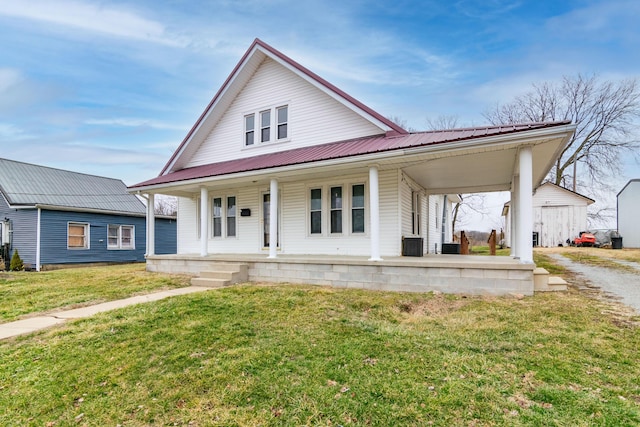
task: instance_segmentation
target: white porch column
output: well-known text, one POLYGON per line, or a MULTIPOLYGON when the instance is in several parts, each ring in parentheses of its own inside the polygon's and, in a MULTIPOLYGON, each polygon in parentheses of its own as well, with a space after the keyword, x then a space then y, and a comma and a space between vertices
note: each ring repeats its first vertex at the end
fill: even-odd
POLYGON ((520 149, 519 154, 519 190, 518 199, 519 209, 517 214, 518 218, 518 227, 519 231, 518 238, 518 255, 522 263, 533 263, 533 244, 532 240, 533 224, 533 204, 532 200, 533 194, 532 147, 528 146, 520 149))
POLYGON ((200 196, 200 231, 201 247, 201 251, 200 256, 205 257, 208 253, 208 210, 209 206, 208 199, 208 191, 205 187, 201 187, 200 196))
POLYGON ((269 227, 269 254, 268 258, 277 258, 278 227, 278 179, 272 178, 270 182, 269 227))
POLYGON ((370 220, 370 235, 371 249, 370 247, 371 254, 370 261, 382 261, 380 254, 380 227, 379 204, 379 189, 378 166, 371 166, 369 169, 369 176, 370 220))
POLYGON ((510 208, 511 222, 511 231, 510 235, 511 245, 511 257, 518 257, 518 234, 519 230, 518 221, 518 214, 517 212, 519 208, 518 200, 519 188, 519 177, 517 174, 513 179, 513 189, 511 193, 511 204, 510 208))
POLYGON ((154 194, 150 193, 149 192, 147 200, 147 223, 146 236, 147 234, 146 243, 146 255, 151 256, 155 254, 155 213, 154 209, 155 201, 154 194))

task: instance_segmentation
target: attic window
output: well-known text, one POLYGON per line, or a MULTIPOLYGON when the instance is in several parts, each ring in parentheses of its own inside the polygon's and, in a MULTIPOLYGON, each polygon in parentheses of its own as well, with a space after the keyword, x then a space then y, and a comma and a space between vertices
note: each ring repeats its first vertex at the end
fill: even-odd
POLYGON ((244 115, 244 146, 247 147, 274 142, 280 142, 289 139, 288 124, 288 105, 281 105, 279 106, 260 110, 244 115))

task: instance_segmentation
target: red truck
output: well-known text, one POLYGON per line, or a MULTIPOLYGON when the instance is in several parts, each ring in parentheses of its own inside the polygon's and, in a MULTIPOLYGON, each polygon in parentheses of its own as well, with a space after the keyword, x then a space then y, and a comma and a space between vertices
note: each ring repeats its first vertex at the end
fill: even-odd
POLYGON ((595 246, 596 242, 596 238, 595 238, 594 234, 584 231, 583 231, 579 233, 579 236, 574 239, 574 245, 580 247, 584 246, 587 247, 587 246, 591 247, 595 246))

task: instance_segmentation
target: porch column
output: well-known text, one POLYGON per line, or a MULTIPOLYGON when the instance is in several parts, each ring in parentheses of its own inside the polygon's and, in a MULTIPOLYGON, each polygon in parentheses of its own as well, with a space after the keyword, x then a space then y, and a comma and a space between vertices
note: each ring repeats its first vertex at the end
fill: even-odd
POLYGON ((533 204, 532 200, 533 194, 532 147, 528 146, 520 149, 519 154, 519 190, 518 201, 519 207, 518 214, 518 226, 519 230, 518 239, 518 255, 522 263, 533 263, 533 244, 532 240, 533 224, 533 204))
POLYGON ((277 258, 278 227, 278 180, 273 177, 270 182, 270 194, 269 217, 269 254, 268 258, 277 258))
POLYGON ((370 213, 370 229, 371 254, 370 261, 382 261, 380 254, 380 228, 379 205, 379 189, 378 166, 370 166, 369 171, 370 213))
POLYGON ((511 204, 510 208, 511 222, 510 238, 511 242, 511 256, 515 258, 518 257, 518 235, 519 231, 518 220, 518 214, 517 212, 519 208, 518 202, 519 186, 519 175, 515 175, 513 179, 513 189, 511 193, 511 204))
POLYGON ((208 199, 208 191, 205 187, 201 187, 200 192, 200 231, 201 247, 201 251, 200 255, 203 257, 207 256, 208 252, 208 210, 209 206, 208 199))
POLYGON ((146 236, 147 234, 146 243, 146 255, 151 256, 155 254, 155 213, 154 209, 155 201, 154 194, 149 193, 147 199, 147 223, 146 236))

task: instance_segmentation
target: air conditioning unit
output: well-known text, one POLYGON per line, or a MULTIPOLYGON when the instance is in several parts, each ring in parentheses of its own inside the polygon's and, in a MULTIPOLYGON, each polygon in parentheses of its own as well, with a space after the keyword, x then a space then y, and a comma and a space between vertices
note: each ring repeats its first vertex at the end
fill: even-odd
POLYGON ((403 237, 402 242, 402 255, 406 256, 423 257, 423 249, 424 239, 417 237, 403 237))

